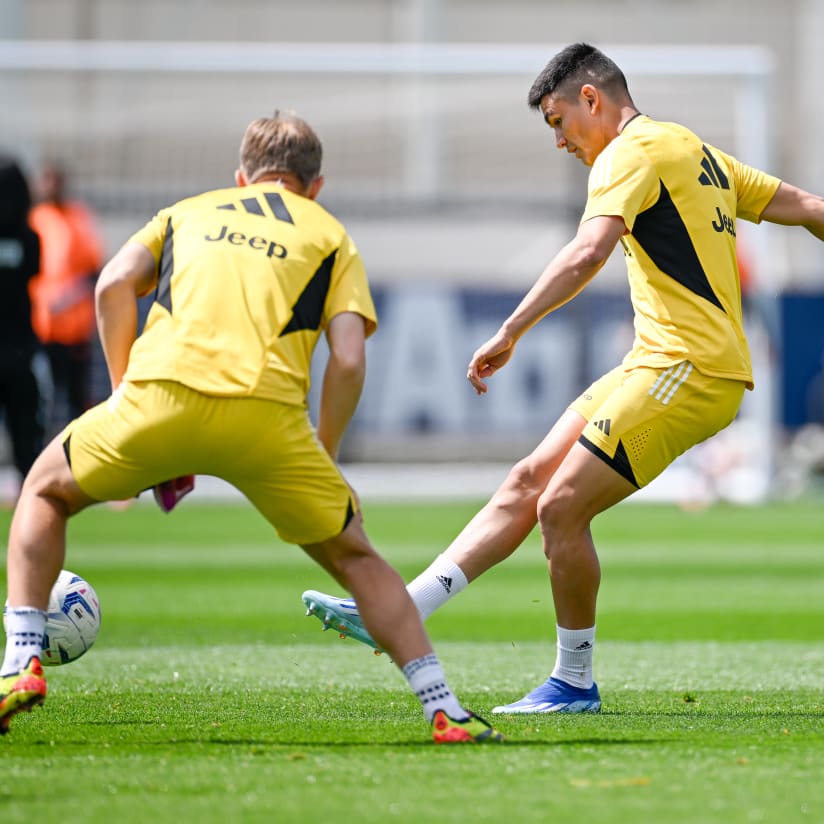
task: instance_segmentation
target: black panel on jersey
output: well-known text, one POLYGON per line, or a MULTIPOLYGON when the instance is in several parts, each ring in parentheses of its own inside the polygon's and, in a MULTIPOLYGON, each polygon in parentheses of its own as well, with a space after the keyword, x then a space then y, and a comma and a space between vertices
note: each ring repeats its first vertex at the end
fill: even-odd
POLYGON ((323 260, 309 281, 293 307, 293 313, 291 319, 281 332, 280 337, 290 333, 305 329, 316 330, 320 327, 324 304, 330 287, 332 269, 336 258, 337 249, 323 260))
POLYGON ((63 451, 70 469, 72 465, 71 458, 70 449, 71 433, 64 441, 62 444, 63 451))
POLYGON ((174 272, 173 237, 172 219, 168 219, 166 232, 158 266, 159 275, 155 301, 159 303, 171 313, 172 312, 171 279, 174 272))
POLYGON ((622 443, 619 441, 614 456, 611 458, 601 449, 582 435, 578 438, 578 442, 603 461, 628 481, 638 488, 639 485, 635 477, 627 455, 622 443))
POLYGON ((632 235, 659 269, 696 294, 706 299, 723 311, 723 307, 714 292, 702 267, 685 225, 665 185, 661 180, 659 198, 653 206, 638 215, 633 228, 632 235))
POLYGON ((294 223, 291 215, 281 195, 275 192, 265 192, 264 196, 277 219, 285 222, 294 223))

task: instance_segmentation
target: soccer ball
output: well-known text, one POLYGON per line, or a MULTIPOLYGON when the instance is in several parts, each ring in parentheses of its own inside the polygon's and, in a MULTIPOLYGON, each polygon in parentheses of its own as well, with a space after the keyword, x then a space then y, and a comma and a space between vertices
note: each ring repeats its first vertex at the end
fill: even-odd
POLYGON ((100 626, 100 606, 98 597, 89 583, 80 576, 67 570, 62 570, 51 591, 47 611, 47 618, 42 646, 43 650, 41 661, 43 665, 54 666, 68 663, 82 656, 93 644, 98 634, 100 626))
POLYGON ((42 664, 47 665, 62 665, 75 660, 83 655, 92 645, 96 639, 100 626, 100 606, 98 597, 89 583, 81 577, 67 570, 62 570, 51 591, 44 637, 42 664))

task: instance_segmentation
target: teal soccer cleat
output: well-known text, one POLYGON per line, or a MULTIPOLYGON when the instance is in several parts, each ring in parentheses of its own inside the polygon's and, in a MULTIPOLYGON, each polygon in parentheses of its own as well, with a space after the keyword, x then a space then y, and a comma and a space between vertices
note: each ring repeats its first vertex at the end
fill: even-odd
POLYGON ((375 642, 363 625, 354 600, 339 598, 316 591, 310 590, 303 593, 302 600, 307 609, 306 616, 313 615, 323 622, 323 630, 332 629, 337 630, 342 638, 349 637, 373 648, 378 655, 384 652, 375 642))
POLYGON ((595 683, 589 688, 581 688, 570 685, 551 676, 547 681, 513 704, 498 706, 492 709, 492 714, 528 714, 551 713, 600 713, 601 703, 599 691, 595 683))

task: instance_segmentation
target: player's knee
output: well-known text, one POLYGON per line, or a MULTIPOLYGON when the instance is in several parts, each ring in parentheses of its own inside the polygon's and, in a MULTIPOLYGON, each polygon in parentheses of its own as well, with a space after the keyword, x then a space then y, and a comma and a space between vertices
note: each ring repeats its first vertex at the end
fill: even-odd
POLYGON ((577 524, 573 502, 560 491, 548 489, 538 498, 537 509, 538 521, 545 540, 545 548, 554 544, 561 543, 561 539, 565 533, 575 528, 577 524))
POLYGON ((501 500, 534 507, 544 489, 546 480, 538 475, 528 459, 524 459, 514 465, 499 491, 498 496, 501 500))

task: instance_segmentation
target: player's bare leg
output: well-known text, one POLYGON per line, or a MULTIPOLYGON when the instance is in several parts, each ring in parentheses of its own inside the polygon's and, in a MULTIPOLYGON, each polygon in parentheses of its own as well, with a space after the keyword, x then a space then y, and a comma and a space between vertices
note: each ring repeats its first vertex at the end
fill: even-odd
POLYGON ((570 629, 581 629, 594 626, 597 595, 600 583, 600 567, 590 530, 590 523, 594 517, 632 494, 637 488, 580 444, 575 444, 560 468, 553 477, 538 503, 538 516, 550 573, 557 621, 560 626, 570 629))
POLYGON ((550 677, 520 700, 493 708, 494 714, 572 713, 598 712, 602 705, 597 685, 593 680, 596 604, 601 575, 599 562, 590 531, 591 518, 635 492, 636 488, 580 444, 574 444, 565 460, 555 473, 539 501, 538 514, 550 575, 557 622, 557 647, 556 662, 550 677))
POLYGON ((40 660, 49 594, 52 586, 62 568, 65 552, 65 531, 67 518, 91 502, 79 489, 73 479, 60 443, 55 438, 35 461, 25 481, 13 515, 8 545, 7 562, 8 605, 6 615, 6 649, 0 672, 0 734, 5 734, 14 715, 44 702, 47 687, 40 660))
POLYGON ((359 513, 340 535, 326 541, 304 546, 304 550, 353 595, 363 623, 376 642, 391 655, 420 701, 427 721, 432 724, 434 740, 438 743, 477 743, 503 740, 502 736, 487 723, 464 708, 447 685, 442 668, 433 650, 418 613, 400 577, 394 569, 375 552, 363 530, 359 513))
POLYGON ((35 462, 25 480, 13 515, 8 544, 7 561, 8 601, 11 606, 25 605, 45 610, 51 588, 64 564, 66 525, 68 518, 95 501, 87 496, 74 481, 60 440, 56 437, 47 446, 35 462))
MULTIPOLYGON (((433 612, 465 588, 468 583, 513 553, 536 525, 538 500, 555 472, 583 430, 586 423, 583 416, 569 409, 531 454, 516 464, 490 500, 433 563, 406 587, 424 621, 433 612)), ((308 608, 307 614, 315 614, 323 620, 324 615, 334 615, 343 634, 381 650, 381 646, 364 628, 357 606, 350 600, 311 590, 303 593, 303 599, 308 608)))
POLYGON ((351 593, 357 603, 363 623, 377 643, 390 654, 394 661, 402 666, 409 661, 431 653, 432 647, 415 608, 398 573, 373 549, 362 527, 360 515, 356 515, 340 535, 322 542, 304 546, 304 550, 345 588, 351 593))
POLYGON ((469 583, 493 566, 509 557, 524 541, 536 524, 539 498, 586 425, 584 418, 576 412, 567 410, 531 454, 516 464, 490 500, 474 517, 442 554, 460 567, 469 583))

